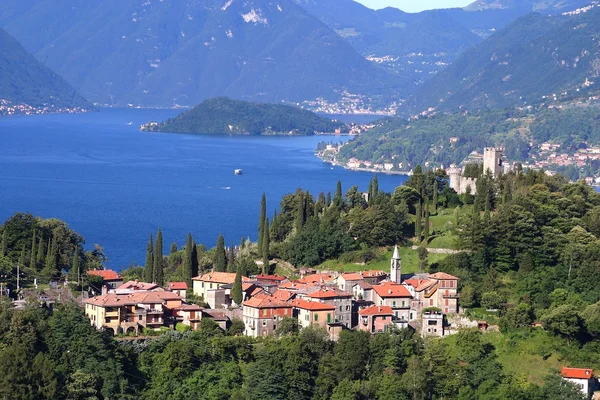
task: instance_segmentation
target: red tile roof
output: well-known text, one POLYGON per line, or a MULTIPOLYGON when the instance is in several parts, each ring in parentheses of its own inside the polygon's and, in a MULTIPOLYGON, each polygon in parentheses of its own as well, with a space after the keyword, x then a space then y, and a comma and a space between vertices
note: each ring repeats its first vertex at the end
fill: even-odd
POLYGON ((367 271, 364 271, 360 272, 363 278, 368 277, 378 277, 385 276, 388 274, 384 271, 380 270, 371 270, 367 271))
POLYGON ((118 291, 119 290, 126 290, 128 289, 136 291, 149 291, 155 289, 159 287, 157 284, 152 283, 148 283, 136 281, 129 281, 115 289, 118 291))
POLYGON ((408 297, 409 298, 413 296, 410 293, 407 288, 400 284, 392 283, 387 283, 373 286, 373 290, 382 298, 404 298, 408 297))
POLYGON ((255 296, 249 300, 245 301, 242 306, 262 309, 265 308, 292 308, 291 304, 272 297, 255 296))
POLYGON ((295 293, 285 290, 278 289, 278 290, 273 293, 273 297, 283 301, 288 301, 293 297, 295 296, 295 293))
POLYGON ((358 286, 362 288, 364 290, 368 290, 373 288, 374 287, 370 284, 366 282, 359 282, 355 284, 354 283, 353 287, 358 286))
MULTIPOLYGON (((234 283, 235 279, 236 273, 219 272, 211 272, 203 275, 199 276, 193 278, 194 281, 200 281, 217 283, 226 284, 234 283)), ((242 279, 243 282, 249 281, 249 278, 243 276, 242 279)))
POLYGON ((573 368, 563 367, 561 371, 561 375, 565 378, 574 379, 591 379, 593 376, 593 370, 591 369, 573 368))
POLYGON ((185 282, 168 282, 168 288, 171 290, 187 290, 188 288, 187 283, 185 282))
POLYGON ((345 273, 340 276, 342 277, 347 281, 358 281, 363 279, 363 278, 360 274, 356 273, 345 273))
POLYGON ((98 276, 102 277, 104 281, 117 280, 122 280, 123 276, 112 270, 108 269, 106 270, 91 270, 86 272, 90 275, 98 276))
POLYGON ((359 315, 363 316, 372 315, 376 316, 379 315, 389 315, 393 316, 395 314, 390 306, 371 306, 371 307, 364 309, 363 309, 359 311, 359 315))
POLYGON ((96 305, 102 307, 114 307, 130 305, 145 304, 162 304, 169 300, 182 300, 182 298, 174 293, 166 291, 154 291, 150 292, 135 292, 127 294, 117 294, 111 293, 104 295, 91 298, 84 300, 84 303, 96 305))
POLYGON ((459 280, 459 278, 449 274, 442 272, 436 272, 438 273, 431 274, 430 277, 431 278, 439 280, 459 280))
POLYGON ((352 294, 335 288, 326 287, 314 292, 307 294, 306 297, 323 299, 341 297, 352 297, 352 294))
POLYGON ((274 275, 268 275, 260 274, 255 278, 259 281, 266 281, 281 282, 288 279, 286 276, 281 276, 276 274, 274 275))
POLYGON ((331 274, 327 273, 318 273, 314 274, 308 275, 301 279, 296 282, 309 284, 311 283, 332 282, 335 278, 335 276, 331 274))
POLYGON ((300 281, 289 281, 279 286, 279 289, 294 290, 303 290, 307 288, 308 284, 299 282, 300 281))
POLYGON ((308 301, 300 299, 292 300, 291 303, 294 307, 303 309, 311 311, 333 311, 337 308, 335 306, 326 304, 324 303, 308 301))

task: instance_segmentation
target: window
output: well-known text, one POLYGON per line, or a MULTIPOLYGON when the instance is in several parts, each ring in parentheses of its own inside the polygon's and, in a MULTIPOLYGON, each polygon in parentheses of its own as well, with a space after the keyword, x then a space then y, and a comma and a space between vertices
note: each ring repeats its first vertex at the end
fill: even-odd
POLYGON ((449 285, 452 289, 454 286, 454 281, 450 281, 450 285, 449 285))
POLYGON ((384 316, 382 317, 383 321, 386 321, 387 317, 388 316, 384 316))
POLYGON ((402 307, 405 307, 405 300, 403 300, 402 303, 402 307))
POLYGON ((331 314, 327 314, 327 323, 330 323, 331 321, 331 314))
POLYGON ((398 313, 399 312, 395 311, 395 316, 398 317, 398 313))
POLYGON ((142 321, 142 315, 139 315, 138 320, 141 321, 142 321))
POLYGON ((318 314, 315 314, 314 317, 314 321, 317 322, 318 320, 318 314))
POLYGON ((214 288, 213 287, 213 285, 211 282, 210 284, 210 289, 214 288))
POLYGON ((267 309, 263 309, 263 316, 266 316, 267 314, 267 309))
POLYGON ((350 311, 350 306, 347 305, 346 307, 346 311, 350 311))
POLYGON ((342 312, 343 306, 339 306, 339 311, 342 312))
POLYGON ((410 316, 410 320, 414 319, 413 318, 413 314, 411 311, 410 316))
POLYGON ((204 282, 201 282, 201 288, 202 288, 206 287, 204 286, 204 282))
POLYGON ((262 324, 264 328, 267 324, 266 321, 267 320, 263 320, 262 324))
POLYGON ((396 301, 393 301, 392 306, 395 307, 396 307, 396 301))
POLYGON ((305 321, 309 321, 309 316, 307 313, 305 316, 305 321))

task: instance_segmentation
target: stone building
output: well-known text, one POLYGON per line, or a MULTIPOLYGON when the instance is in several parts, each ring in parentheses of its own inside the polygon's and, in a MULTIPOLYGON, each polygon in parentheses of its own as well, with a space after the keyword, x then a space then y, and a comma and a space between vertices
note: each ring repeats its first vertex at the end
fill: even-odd
MULTIPOLYGON (((483 169, 484 173, 490 171, 493 177, 498 177, 504 170, 504 149, 502 148, 486 147, 488 148, 484 148, 483 161, 483 169)), ((459 194, 465 194, 469 189, 471 193, 475 193, 477 180, 476 178, 470 178, 463 176, 464 170, 457 167, 452 167, 447 170, 450 180, 450 188, 454 190, 459 194)))

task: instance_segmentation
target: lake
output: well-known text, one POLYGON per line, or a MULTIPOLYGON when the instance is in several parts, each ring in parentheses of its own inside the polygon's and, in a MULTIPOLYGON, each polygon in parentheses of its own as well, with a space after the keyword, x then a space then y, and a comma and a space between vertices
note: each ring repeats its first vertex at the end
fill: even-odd
MULTIPOLYGON (((4 221, 16 212, 28 212, 41 217, 62 219, 87 239, 86 249, 98 243, 105 249, 110 267, 119 270, 133 264, 144 264, 148 235, 162 228, 165 250, 175 241, 179 246, 185 243, 187 233, 191 232, 198 243, 214 246, 219 234, 223 232, 227 244, 238 243, 243 235, 256 240, 261 195, 266 192, 271 216, 282 196, 300 187, 316 195, 320 192, 334 192, 338 180, 342 181, 344 191, 357 184, 365 192, 374 174, 334 168, 316 158, 313 153, 319 141, 343 141, 348 137, 239 137, 152 133, 139 133, 139 125, 154 120, 162 120, 177 115, 177 110, 104 109, 95 113, 75 115, 24 116, 0 118, 0 221, 4 221), (234 176, 234 169, 243 168, 244 175, 234 176)), ((407 177, 395 175, 379 175, 380 189, 391 191, 405 181, 407 177)))

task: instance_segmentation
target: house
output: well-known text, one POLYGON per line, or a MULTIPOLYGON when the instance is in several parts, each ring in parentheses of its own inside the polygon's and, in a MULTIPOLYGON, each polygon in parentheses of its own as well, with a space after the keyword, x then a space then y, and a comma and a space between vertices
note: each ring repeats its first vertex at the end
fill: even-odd
POLYGON ((87 271, 87 275, 98 276, 103 279, 103 285, 107 287, 109 290, 113 290, 119 286, 123 285, 123 276, 116 272, 112 270, 108 269, 103 269, 99 270, 93 270, 87 271))
POLYGON ((359 320, 358 329, 364 331, 371 333, 385 332, 389 327, 393 325, 394 312, 390 306, 379 306, 375 305, 359 311, 359 320))
MULTIPOLYGON (((214 292, 219 289, 220 289, 225 285, 230 284, 232 285, 235 281, 235 273, 217 272, 211 272, 200 276, 193 278, 193 293, 197 296, 199 296, 214 309, 225 304, 225 291, 214 292)), ((250 280, 246 277, 242 277, 242 281, 246 282, 250 280)))
POLYGON ((326 287, 326 286, 314 291, 310 292, 307 294, 303 295, 304 299, 311 301, 323 303, 334 306, 335 307, 334 322, 340 322, 350 329, 354 326, 352 311, 352 294, 341 290, 335 287, 326 287))
POLYGON ((458 282, 459 278, 442 272, 429 275, 424 274, 405 280, 403 283, 413 295, 414 299, 412 308, 418 313, 427 308, 432 307, 439 308, 445 314, 458 313, 458 282))
POLYGON ((437 282, 437 289, 438 293, 437 298, 437 307, 443 310, 444 314, 454 313, 458 313, 458 282, 459 278, 443 272, 437 272, 429 276, 429 278, 437 282))
POLYGON ((173 314, 175 321, 183 324, 190 327, 192 330, 196 330, 199 328, 202 317, 202 313, 204 308, 197 305, 191 305, 185 304, 173 310, 173 314))
POLYGON ((188 287, 186 282, 168 282, 167 286, 168 290, 175 293, 185 300, 188 287))
POLYGON ((272 275, 258 274, 260 275, 256 276, 256 280, 258 283, 267 284, 273 284, 277 286, 279 286, 284 283, 289 282, 289 280, 286 276, 276 275, 278 274, 272 275))
POLYGON ((151 291, 155 290, 160 289, 160 286, 154 283, 150 283, 140 282, 136 280, 134 281, 129 281, 123 284, 115 289, 115 293, 119 294, 135 292, 136 291, 151 291))
POLYGON ((331 284, 338 278, 334 275, 329 273, 317 273, 308 275, 295 282, 305 284, 331 284))
POLYGON ((357 282, 352 288, 353 298, 356 300, 360 300, 373 301, 373 286, 366 282, 357 282))
POLYGON ((384 282, 380 284, 373 286, 373 301, 376 306, 389 306, 393 311, 396 318, 406 321, 414 320, 419 315, 411 310, 411 303, 413 298, 411 294, 404 285, 391 282, 384 282))
POLYGON ((380 270, 369 270, 371 271, 366 271, 360 272, 360 274, 365 282, 366 282, 372 285, 376 285, 388 278, 388 274, 384 271, 380 270))
POLYGON ((561 374, 562 378, 574 384, 581 390, 582 394, 589 398, 592 396, 596 386, 596 380, 593 374, 593 369, 574 368, 564 367, 561 370, 561 374))
POLYGON ((439 337, 443 337, 445 333, 445 329, 444 316, 441 312, 427 312, 423 312, 422 321, 421 335, 425 337, 428 336, 439 337))
POLYGON ((227 314, 223 310, 218 310, 204 309, 202 312, 202 318, 209 318, 213 320, 217 324, 221 330, 225 331, 229 328, 231 324, 231 320, 227 314))
POLYGON ((283 319, 293 317, 293 309, 291 304, 268 296, 257 296, 243 303, 243 320, 245 324, 245 336, 256 337, 271 335, 275 333, 278 323, 283 319))
POLYGON ((344 273, 337 277, 337 286, 342 290, 351 291, 354 285, 358 283, 364 281, 361 275, 357 273, 344 273))
POLYGON ((183 306, 182 298, 174 293, 166 291, 152 291, 150 292, 134 292, 126 294, 109 293, 84 300, 85 314, 90 321, 91 325, 99 329, 108 331, 114 335, 122 333, 139 333, 142 328, 157 329, 163 326, 173 326, 175 322, 173 311, 183 306))
POLYGON ((334 313, 337 307, 327 304, 318 302, 302 300, 301 298, 290 302, 293 306, 295 311, 296 318, 297 316, 299 327, 304 328, 312 325, 327 328, 328 324, 334 323, 334 313))

